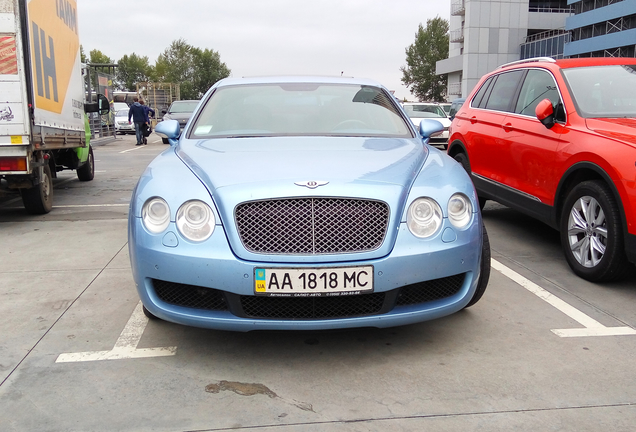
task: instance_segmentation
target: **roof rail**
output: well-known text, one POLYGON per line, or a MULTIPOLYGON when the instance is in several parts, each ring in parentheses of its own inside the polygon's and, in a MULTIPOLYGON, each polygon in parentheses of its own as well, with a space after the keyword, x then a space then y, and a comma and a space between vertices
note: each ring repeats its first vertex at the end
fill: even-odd
POLYGON ((497 68, 499 69, 510 66, 518 64, 534 62, 551 62, 553 63, 557 61, 553 58, 549 57, 534 57, 536 58, 531 58, 515 61, 501 65, 497 68))

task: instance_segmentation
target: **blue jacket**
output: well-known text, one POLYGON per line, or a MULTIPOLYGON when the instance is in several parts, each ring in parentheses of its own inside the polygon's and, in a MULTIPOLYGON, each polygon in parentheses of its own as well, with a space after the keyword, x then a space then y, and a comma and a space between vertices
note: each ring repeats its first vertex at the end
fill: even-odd
POLYGON ((149 114, 150 112, 153 117, 155 115, 155 111, 151 108, 145 105, 143 105, 143 106, 145 113, 145 120, 148 124, 150 121, 149 114))
POLYGON ((138 102, 134 102, 129 109, 128 120, 130 121, 132 116, 133 122, 138 123, 146 123, 146 112, 143 106, 138 102))

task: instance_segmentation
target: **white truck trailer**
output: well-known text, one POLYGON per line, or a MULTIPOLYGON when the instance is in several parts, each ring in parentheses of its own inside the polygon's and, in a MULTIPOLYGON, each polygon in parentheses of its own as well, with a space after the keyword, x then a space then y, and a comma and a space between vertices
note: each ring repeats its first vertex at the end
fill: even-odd
POLYGON ((108 100, 100 98, 97 103, 85 104, 85 88, 80 59, 80 47, 78 31, 77 5, 75 0, 0 0, 0 193, 20 192, 24 206, 29 213, 42 214, 51 211, 53 203, 53 179, 60 170, 75 169, 80 181, 91 181, 94 175, 94 158, 86 128, 85 112, 109 112, 108 100))

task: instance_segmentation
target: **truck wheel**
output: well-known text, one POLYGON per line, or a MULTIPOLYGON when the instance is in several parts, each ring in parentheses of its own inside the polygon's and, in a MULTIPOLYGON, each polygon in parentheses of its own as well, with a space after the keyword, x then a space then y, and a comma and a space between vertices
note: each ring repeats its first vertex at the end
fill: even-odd
POLYGON ((622 224, 619 208, 611 191, 603 181, 594 181, 585 181, 575 186, 566 198, 561 215, 560 232, 562 246, 568 264, 576 274, 584 279, 594 282, 609 281, 624 278, 634 269, 628 264, 624 251, 622 224))
POLYGON ((169 144, 169 140, 166 138, 162 138, 162 143, 165 144, 169 144))
POLYGON ((20 189, 21 194, 24 206, 28 213, 35 214, 45 214, 51 211, 53 199, 53 182, 50 168, 48 164, 43 167, 42 173, 42 177, 39 184, 33 187, 26 189, 20 189))
POLYGON ((482 253, 480 267, 480 275, 476 290, 472 298, 465 308, 467 308, 473 305, 479 301, 483 295, 488 285, 491 268, 491 250, 488 235, 485 227, 482 222, 482 235, 483 239, 482 246, 482 253))
POLYGON ((76 170, 77 176, 80 181, 89 181, 93 180, 94 176, 94 172, 95 166, 94 161, 93 150, 90 146, 89 154, 87 160, 81 167, 76 170))

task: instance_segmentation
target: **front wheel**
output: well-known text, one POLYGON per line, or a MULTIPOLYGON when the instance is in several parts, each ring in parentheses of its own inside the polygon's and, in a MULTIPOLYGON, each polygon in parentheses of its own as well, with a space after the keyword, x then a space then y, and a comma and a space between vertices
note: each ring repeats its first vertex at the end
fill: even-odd
POLYGON ((568 263, 576 275, 593 282, 600 282, 614 280, 624 277, 632 270, 625 257, 621 219, 619 209, 615 199, 610 189, 603 181, 585 181, 575 186, 568 195, 564 204, 560 224, 560 232, 562 247, 568 263))
POLYGON ((53 181, 50 168, 48 164, 47 164, 42 167, 41 176, 37 185, 27 189, 20 189, 21 194, 24 206, 28 213, 33 214, 45 214, 51 211, 53 199, 53 181))
POLYGON ((94 176, 94 171, 95 167, 94 160, 93 151, 92 147, 90 147, 88 156, 87 160, 81 167, 76 170, 77 176, 80 181, 89 181, 93 180, 94 176))
POLYGON ((482 222, 482 251, 480 267, 480 275, 476 290, 470 301, 464 308, 468 308, 478 302, 484 294, 488 284, 491 268, 491 250, 488 235, 485 227, 482 222))

